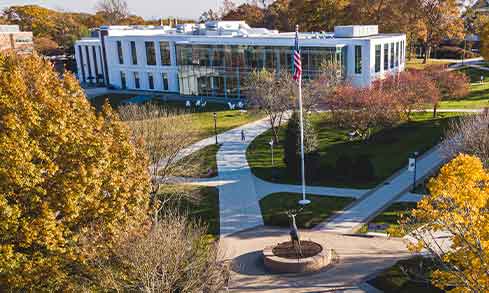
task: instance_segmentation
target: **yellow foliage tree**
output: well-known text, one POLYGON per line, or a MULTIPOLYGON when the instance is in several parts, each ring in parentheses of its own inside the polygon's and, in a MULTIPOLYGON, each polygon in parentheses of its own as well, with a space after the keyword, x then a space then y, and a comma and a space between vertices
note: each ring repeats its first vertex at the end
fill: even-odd
POLYGON ((109 106, 104 107, 103 113, 96 115, 75 78, 68 73, 61 80, 49 63, 36 56, 21 57, 9 54, 0 56, 0 290, 55 291, 75 290, 78 283, 84 283, 95 269, 89 265, 95 257, 103 257, 117 240, 122 231, 147 219, 149 180, 146 157, 130 142, 130 133, 112 112, 109 106))
POLYGON ((418 250, 424 249, 437 259, 441 265, 439 269, 433 273, 433 283, 440 288, 445 289, 450 286, 455 287, 452 292, 489 292, 489 173, 485 170, 481 161, 477 157, 461 154, 442 168, 440 174, 428 184, 430 195, 425 197, 414 211, 410 221, 425 224, 413 233, 416 242, 411 248, 418 250))

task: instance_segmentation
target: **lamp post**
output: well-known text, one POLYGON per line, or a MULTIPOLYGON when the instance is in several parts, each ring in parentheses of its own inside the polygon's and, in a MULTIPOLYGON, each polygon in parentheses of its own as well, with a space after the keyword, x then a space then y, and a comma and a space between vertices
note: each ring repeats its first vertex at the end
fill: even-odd
POLYGON ((417 158, 419 154, 418 152, 414 152, 412 157, 409 158, 409 165, 408 170, 411 172, 413 172, 413 177, 412 192, 414 192, 416 187, 416 181, 417 163, 417 158))
POLYGON ((272 138, 269 143, 269 144, 271 148, 271 154, 272 170, 272 180, 274 177, 274 142, 273 138, 272 138))
POLYGON ((217 114, 215 111, 213 114, 214 121, 214 125, 215 139, 215 144, 218 145, 218 141, 217 128, 217 114))

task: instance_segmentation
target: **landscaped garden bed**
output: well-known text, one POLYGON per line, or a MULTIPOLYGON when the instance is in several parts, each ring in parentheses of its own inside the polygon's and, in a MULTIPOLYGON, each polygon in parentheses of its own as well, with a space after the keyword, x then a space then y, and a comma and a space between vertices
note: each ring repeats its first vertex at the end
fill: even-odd
MULTIPOLYGON (((451 119, 458 114, 452 113, 440 113, 438 118, 432 119, 432 113, 413 113, 411 122, 406 122, 394 128, 382 129, 377 129, 369 140, 365 141, 357 140, 350 140, 349 129, 339 129, 328 122, 328 113, 318 113, 312 115, 311 120, 318 134, 320 170, 315 178, 307 178, 309 185, 357 188, 373 188, 398 170, 406 166, 408 158, 413 152, 417 151, 421 154, 427 151, 440 142, 451 119), (361 168, 373 167, 373 176, 367 179, 360 177, 361 168), (371 166, 364 166, 358 162, 359 158, 366 158, 371 162, 371 166), (344 162, 350 162, 347 167, 344 162)), ((262 179, 279 183, 300 184, 300 177, 292 176, 287 172, 284 160, 284 152, 281 144, 274 146, 274 168, 272 168, 271 153, 269 142, 273 138, 270 130, 256 138, 247 150, 247 158, 253 173, 262 179)), ((279 131, 282 142, 285 135, 285 126, 279 131)))

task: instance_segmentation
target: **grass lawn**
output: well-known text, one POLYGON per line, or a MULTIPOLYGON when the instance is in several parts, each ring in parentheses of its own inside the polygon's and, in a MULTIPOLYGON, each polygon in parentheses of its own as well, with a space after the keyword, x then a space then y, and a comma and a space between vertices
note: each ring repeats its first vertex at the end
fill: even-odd
POLYGON ((188 215, 190 219, 200 222, 208 227, 208 233, 214 236, 218 236, 220 228, 219 223, 219 190, 215 187, 209 187, 185 185, 165 185, 160 191, 162 194, 174 192, 184 193, 192 196, 188 199, 184 199, 180 203, 175 205, 176 210, 188 215))
POLYGON ((460 100, 454 100, 444 101, 440 102, 439 107, 441 109, 469 109, 489 107, 489 71, 485 71, 474 68, 464 68, 460 70, 460 71, 466 74, 470 79, 471 84, 470 88, 470 92, 468 96, 460 100), (479 84, 481 75, 484 76, 484 84, 479 84))
POLYGON ((381 273, 373 279, 368 281, 369 284, 386 293, 410 293, 414 292, 419 293, 441 293, 446 292, 422 280, 417 280, 420 273, 423 277, 429 280, 433 271, 436 269, 432 260, 419 257, 415 257, 410 259, 400 261, 392 267, 381 273))
POLYGON ((180 174, 176 172, 175 176, 181 176, 193 178, 209 178, 214 177, 218 175, 216 156, 217 152, 219 149, 219 145, 212 144, 192 154, 184 159, 192 163, 191 165, 196 167, 192 169, 186 170, 180 174))
MULTIPOLYGON (((349 129, 338 129, 329 123, 325 113, 313 114, 312 122, 318 132, 321 170, 316 178, 307 180, 309 185, 359 188, 373 188, 398 170, 406 166, 408 157, 415 151, 422 153, 430 149, 440 141, 449 122, 450 118, 456 115, 452 113, 440 113, 440 118, 432 119, 432 113, 414 113, 412 122, 408 122, 391 129, 378 130, 368 142, 358 141, 349 141, 348 134, 349 129), (369 155, 374 167, 374 179, 363 181, 350 178, 340 178, 335 171, 336 161, 342 154, 354 159, 360 155, 369 155)), ((271 130, 256 138, 247 150, 247 159, 253 173, 257 176, 265 180, 291 184, 300 184, 299 178, 289 175, 283 160, 283 147, 279 144, 274 148, 275 162, 274 178, 272 178, 271 153, 268 143, 271 138, 271 130)), ((283 142, 285 126, 280 135, 283 142)))
POLYGON ((411 60, 406 60, 406 68, 409 69, 422 70, 426 68, 427 66, 437 64, 445 64, 447 65, 451 63, 446 61, 434 59, 428 59, 428 63, 427 64, 423 64, 424 59, 413 59, 411 60))
MULTIPOLYGON (((311 202, 304 210, 297 215, 296 220, 298 228, 304 228, 309 229, 322 222, 332 215, 335 212, 343 209, 355 200, 354 198, 336 197, 329 196, 307 195, 311 202)), ((288 227, 290 226, 289 219, 286 213, 289 210, 299 209, 298 201, 302 198, 302 194, 290 193, 277 193, 266 196, 259 202, 265 225, 273 226, 288 227)))
POLYGON ((366 225, 359 231, 360 233, 373 232, 388 233, 392 236, 397 237, 401 237, 406 236, 399 231, 399 222, 402 216, 409 216, 414 208, 416 208, 417 204, 410 202, 400 202, 393 204, 369 222, 369 224, 372 224, 380 226, 385 226, 385 229, 373 229, 372 225, 366 225))
MULTIPOLYGON (((250 112, 244 112, 237 110, 226 110, 228 106, 209 102, 204 111, 195 111, 195 109, 188 110, 185 106, 183 101, 181 102, 160 102, 167 107, 173 108, 177 111, 183 111, 191 115, 192 121, 192 125, 195 127, 196 135, 194 142, 214 135, 214 123, 213 112, 216 111, 217 115, 217 132, 221 133, 240 126, 257 120, 263 117, 263 114, 250 112)), ((113 107, 117 108, 123 100, 136 96, 133 94, 111 94, 109 97, 109 102, 113 107)), ((90 101, 95 108, 100 109, 105 101, 106 95, 92 98, 90 101)))

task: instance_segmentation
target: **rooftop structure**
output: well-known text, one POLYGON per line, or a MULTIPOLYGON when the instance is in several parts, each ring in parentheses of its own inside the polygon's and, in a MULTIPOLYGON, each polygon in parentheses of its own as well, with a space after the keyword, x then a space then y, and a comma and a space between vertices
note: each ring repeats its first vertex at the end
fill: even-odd
MULTIPOLYGON (((163 26, 103 26, 98 29, 98 37, 82 39, 75 44, 79 80, 83 83, 104 84, 115 88, 178 93, 183 96, 243 98, 243 81, 250 72, 264 68, 274 71, 293 70, 292 57, 295 33, 291 32, 284 33, 263 28, 253 28, 242 21, 210 21, 203 24, 180 24, 175 27, 163 26)), ((380 34, 377 26, 337 26, 334 32, 310 32, 300 33, 300 41, 304 78, 309 79, 317 77, 321 72, 321 65, 326 63, 337 64, 338 75, 358 86, 368 86, 373 80, 404 69, 405 53, 405 34, 380 34)))
POLYGON ((33 49, 33 37, 32 32, 21 32, 18 25, 0 25, 0 51, 13 50, 19 53, 32 53, 33 49))

